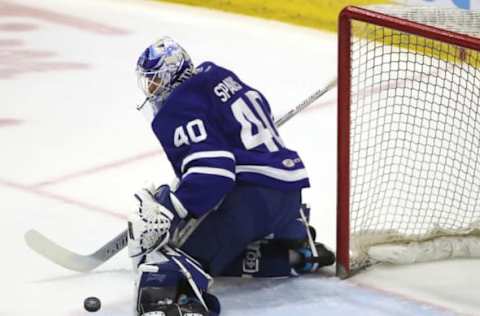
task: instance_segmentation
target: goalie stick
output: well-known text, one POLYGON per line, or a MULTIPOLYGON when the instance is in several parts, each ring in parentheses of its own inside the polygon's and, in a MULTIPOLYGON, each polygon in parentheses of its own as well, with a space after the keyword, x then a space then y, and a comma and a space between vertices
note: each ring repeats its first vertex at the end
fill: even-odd
POLYGON ((128 239, 127 230, 124 231, 93 253, 89 255, 81 255, 73 252, 55 243, 37 231, 32 229, 25 233, 25 240, 28 246, 37 253, 53 262, 68 269, 80 272, 89 272, 108 260, 114 255, 127 246, 128 239))
MULTIPOLYGON (((128 238, 128 230, 126 229, 93 253, 86 255, 77 254, 59 245, 46 237, 38 231, 31 229, 25 233, 24 237, 27 245, 38 254, 67 269, 79 272, 88 272, 96 268, 108 260, 127 246, 128 238)), ((326 86, 312 94, 301 103, 278 119, 275 124, 278 128, 336 86, 337 80, 333 78, 326 86)), ((203 217, 199 219, 191 219, 180 233, 178 237, 181 245, 200 223, 203 217)))

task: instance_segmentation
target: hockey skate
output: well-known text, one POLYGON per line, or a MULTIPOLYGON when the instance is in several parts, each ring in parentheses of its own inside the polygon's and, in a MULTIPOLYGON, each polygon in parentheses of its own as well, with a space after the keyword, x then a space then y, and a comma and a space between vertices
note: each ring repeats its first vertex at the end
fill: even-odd
POLYGON ((309 245, 295 250, 302 256, 299 263, 294 266, 295 271, 301 274, 315 272, 319 269, 323 267, 331 265, 335 263, 335 256, 333 252, 328 249, 321 243, 315 242, 315 248, 317 253, 315 256, 309 245))
POLYGON ((292 267, 296 272, 302 274, 306 273, 315 272, 319 269, 323 267, 331 265, 335 263, 335 254, 330 250, 323 244, 315 241, 316 237, 316 231, 314 227, 308 224, 308 235, 306 240, 300 241, 296 241, 296 244, 291 244, 290 248, 300 255, 300 260, 292 267), (312 250, 312 246, 313 244, 316 250, 312 250))
POLYGON ((290 226, 290 232, 301 231, 306 232, 305 237, 300 239, 290 239, 278 240, 285 247, 290 250, 289 258, 291 265, 293 275, 315 272, 320 268, 334 264, 336 259, 334 253, 323 244, 316 241, 317 234, 315 228, 309 224, 310 214, 310 207, 306 204, 302 204, 300 211, 300 216, 294 226, 290 226))

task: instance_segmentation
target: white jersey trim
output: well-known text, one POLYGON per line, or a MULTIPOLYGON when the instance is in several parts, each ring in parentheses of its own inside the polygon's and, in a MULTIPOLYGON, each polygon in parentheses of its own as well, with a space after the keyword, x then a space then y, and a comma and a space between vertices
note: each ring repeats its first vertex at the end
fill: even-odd
POLYGON ((190 167, 186 173, 182 175, 182 179, 183 179, 188 175, 194 173, 205 174, 221 176, 229 178, 235 181, 236 177, 236 175, 232 172, 225 169, 209 167, 190 167))
POLYGON ((234 161, 235 161, 235 157, 231 152, 225 151, 199 151, 201 152, 196 152, 185 157, 182 163, 181 170, 182 174, 184 172, 185 166, 189 163, 194 160, 206 158, 222 158, 220 157, 232 159, 234 161))
POLYGON ((236 168, 236 173, 241 173, 246 172, 251 173, 255 173, 267 176, 276 179, 289 182, 293 182, 301 180, 308 178, 308 173, 307 175, 306 169, 286 170, 281 169, 267 166, 247 165, 238 165, 236 168))
POLYGON ((187 210, 181 202, 175 195, 176 194, 171 193, 170 196, 171 201, 174 207, 178 214, 182 219, 186 217, 188 215, 188 211, 187 210))

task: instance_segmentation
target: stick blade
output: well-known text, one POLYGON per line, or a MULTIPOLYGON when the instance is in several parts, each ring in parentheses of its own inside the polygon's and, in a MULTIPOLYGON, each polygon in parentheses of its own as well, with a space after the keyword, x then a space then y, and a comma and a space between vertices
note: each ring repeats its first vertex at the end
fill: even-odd
POLYGON ((29 247, 40 255, 57 264, 71 270, 79 272, 89 272, 105 262, 103 259, 93 255, 88 255, 86 256, 77 254, 68 250, 52 241, 37 231, 32 229, 26 232, 24 236, 26 243, 29 247))

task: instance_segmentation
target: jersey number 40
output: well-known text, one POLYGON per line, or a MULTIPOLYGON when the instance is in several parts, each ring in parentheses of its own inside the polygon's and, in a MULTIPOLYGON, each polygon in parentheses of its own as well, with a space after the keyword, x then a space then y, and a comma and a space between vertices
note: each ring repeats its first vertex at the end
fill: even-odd
POLYGON ((246 98, 240 98, 233 102, 231 109, 236 120, 240 123, 241 127, 240 138, 247 151, 258 146, 264 144, 270 152, 275 152, 279 150, 278 144, 282 147, 284 147, 283 142, 274 126, 262 109, 262 96, 257 91, 251 90, 245 93, 246 98))
MULTIPOLYGON (((232 113, 241 126, 240 134, 240 138, 245 148, 249 150, 264 144, 270 152, 275 152, 279 150, 279 146, 284 148, 284 144, 271 120, 267 116, 262 108, 263 100, 261 95, 256 91, 250 89, 244 96, 239 98, 231 105, 232 113)), ((204 141, 207 137, 206 130, 203 121, 198 118, 187 123, 186 126, 179 126, 175 129, 174 136, 174 145, 178 147, 204 141)))
POLYGON ((175 129, 174 134, 174 143, 175 147, 179 147, 183 145, 188 145, 191 143, 198 143, 205 140, 207 136, 206 130, 203 121, 199 119, 194 119, 196 120, 189 121, 184 128, 184 126, 179 126, 175 129))

